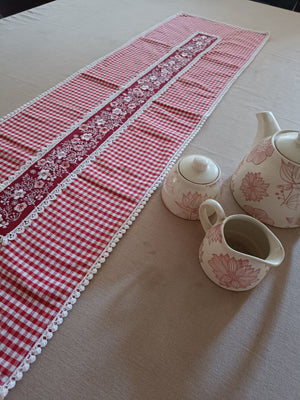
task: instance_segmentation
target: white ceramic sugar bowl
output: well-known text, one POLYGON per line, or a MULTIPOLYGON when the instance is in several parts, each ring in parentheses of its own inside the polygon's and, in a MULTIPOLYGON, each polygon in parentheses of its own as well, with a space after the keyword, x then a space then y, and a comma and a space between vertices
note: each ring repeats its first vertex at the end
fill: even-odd
POLYGON ((219 201, 221 196, 221 190, 222 186, 221 177, 221 172, 219 167, 214 161, 207 157, 199 155, 189 155, 182 158, 173 166, 164 183, 162 189, 162 200, 166 207, 175 215, 188 220, 199 220, 199 206, 206 199, 211 198, 219 201))

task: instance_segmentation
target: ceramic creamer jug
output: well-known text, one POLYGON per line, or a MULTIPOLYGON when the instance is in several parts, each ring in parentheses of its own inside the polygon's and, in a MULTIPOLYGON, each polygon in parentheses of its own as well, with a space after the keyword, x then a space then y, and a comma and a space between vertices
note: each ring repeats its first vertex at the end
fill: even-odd
POLYGON ((234 198, 243 209, 249 214, 267 224, 274 226, 286 228, 300 226, 300 131, 281 130, 277 122, 272 113, 268 112, 257 113, 258 125, 257 135, 252 150, 242 161, 233 175, 231 182, 231 187, 234 198))
POLYGON ((164 182, 161 193, 163 202, 168 209, 174 214, 182 218, 190 220, 198 220, 199 216, 199 206, 206 199, 211 198, 219 200, 221 195, 221 174, 220 169, 214 161, 207 157, 200 155, 189 155, 182 158, 173 166, 164 182))
POLYGON ((202 267, 207 276, 215 283, 223 288, 235 291, 244 291, 254 288, 266 275, 271 267, 276 267, 283 261, 285 253, 282 245, 278 239, 265 224, 250 216, 242 214, 233 215, 226 217, 223 209, 219 203, 211 199, 204 201, 200 206, 199 213, 201 223, 206 234, 200 246, 199 255, 199 259, 202 267), (209 218, 212 210, 216 213, 216 220, 213 224, 209 218))

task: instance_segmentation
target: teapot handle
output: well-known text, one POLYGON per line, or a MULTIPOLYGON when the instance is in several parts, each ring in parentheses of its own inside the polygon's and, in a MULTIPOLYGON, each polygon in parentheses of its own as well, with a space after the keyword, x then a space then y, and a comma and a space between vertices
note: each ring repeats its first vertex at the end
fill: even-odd
POLYGON ((207 199, 200 205, 199 210, 199 215, 200 221, 205 232, 206 232, 214 225, 221 223, 226 217, 225 213, 221 205, 216 201, 212 199, 207 199), (216 213, 217 218, 216 223, 212 224, 208 217, 212 215, 216 213))

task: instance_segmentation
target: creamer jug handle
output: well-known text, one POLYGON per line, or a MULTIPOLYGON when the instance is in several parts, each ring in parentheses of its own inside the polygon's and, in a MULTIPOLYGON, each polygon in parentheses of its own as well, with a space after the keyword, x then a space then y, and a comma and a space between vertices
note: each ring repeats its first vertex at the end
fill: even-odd
POLYGON ((212 199, 207 199, 200 205, 199 210, 199 215, 200 221, 205 232, 206 232, 213 226, 222 222, 226 217, 225 213, 221 205, 216 201, 212 199), (217 218, 215 223, 211 223, 209 216, 214 215, 212 214, 216 213, 217 218))

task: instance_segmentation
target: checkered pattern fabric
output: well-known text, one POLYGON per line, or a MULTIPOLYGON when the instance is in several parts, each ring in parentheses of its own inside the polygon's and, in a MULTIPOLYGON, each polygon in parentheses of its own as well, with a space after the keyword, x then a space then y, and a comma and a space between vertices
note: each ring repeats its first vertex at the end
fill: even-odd
POLYGON ((205 54, 158 98, 103 150, 101 154, 53 201, 25 231, 0 251, 0 391, 5 395, 35 358, 79 296, 82 290, 128 228, 172 163, 194 135, 236 78, 250 62, 266 40, 267 34, 255 32, 188 15, 181 14, 156 27, 107 57, 84 69, 3 121, 0 127, 0 178, 2 183, 42 148, 62 134, 85 115, 170 51, 196 32, 202 32, 220 37, 220 42, 205 54))
POLYGON ((13 239, 18 231, 26 227, 32 220, 32 215, 39 211, 41 207, 47 206, 55 194, 65 188, 78 173, 86 168, 89 163, 103 151, 103 143, 109 144, 117 135, 121 135, 133 121, 156 99, 208 51, 212 49, 219 41, 218 37, 196 33, 186 41, 173 49, 162 58, 115 94, 72 127, 62 136, 52 143, 51 148, 47 148, 29 163, 26 163, 26 171, 23 166, 19 172, 3 185, 3 189, 0 195, 0 211, 1 215, 0 230, 1 240, 5 242, 13 239))

